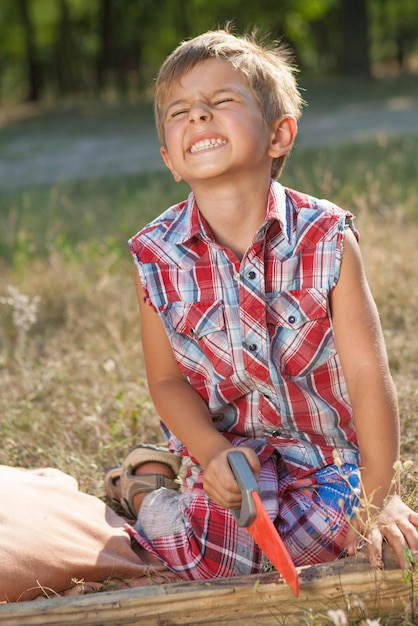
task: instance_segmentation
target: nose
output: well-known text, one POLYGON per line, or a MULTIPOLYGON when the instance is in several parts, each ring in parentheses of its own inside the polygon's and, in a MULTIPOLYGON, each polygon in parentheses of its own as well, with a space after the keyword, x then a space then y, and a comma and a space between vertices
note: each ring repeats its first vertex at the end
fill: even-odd
POLYGON ((212 114, 210 110, 209 106, 202 101, 197 101, 190 107, 189 118, 191 123, 194 123, 202 121, 208 121, 212 118, 212 114))

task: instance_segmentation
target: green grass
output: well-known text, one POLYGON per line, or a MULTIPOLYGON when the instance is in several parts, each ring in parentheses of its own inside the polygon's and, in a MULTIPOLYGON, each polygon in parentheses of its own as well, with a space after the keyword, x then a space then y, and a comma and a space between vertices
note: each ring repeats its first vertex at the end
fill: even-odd
POLYGON ((168 202, 174 202, 185 193, 173 186, 172 179, 168 173, 162 172, 155 174, 128 175, 63 182, 53 186, 39 186, 31 188, 9 189, 0 189, 0 204, 3 208, 0 214, 0 253, 1 257, 12 264, 15 254, 20 254, 23 247, 30 256, 36 257, 44 255, 53 248, 61 250, 74 247, 82 242, 88 242, 92 247, 106 245, 124 250, 128 238, 166 207, 168 202))
POLYGON ((298 152, 297 146, 285 171, 283 183, 307 190, 314 195, 322 197, 322 194, 346 208, 361 212, 363 205, 361 198, 367 198, 368 203, 367 212, 387 213, 395 211, 399 205, 407 216, 418 219, 417 189, 416 178, 418 173, 416 158, 418 151, 418 137, 405 137, 394 140, 383 139, 375 142, 343 145, 333 148, 325 148, 298 152))
MULTIPOLYGON (((163 172, 126 175, 62 182, 53 186, 43 186, 0 189, 0 257, 10 265, 23 254, 29 258, 41 257, 54 249, 71 256, 73 248, 81 243, 88 244, 92 249, 105 247, 125 253, 127 239, 171 204, 184 198, 189 193, 185 184, 175 185, 169 173, 163 172)), ((364 210, 385 214, 394 213, 400 205, 406 218, 418 218, 416 177, 417 171, 418 138, 411 137, 388 142, 343 146, 337 149, 328 149, 301 151, 296 147, 287 165, 282 182, 289 186, 308 191, 314 195, 324 196, 359 214, 364 210), (363 206, 367 199, 367 207, 363 206)))
POLYGON ((372 106, 378 108, 384 106, 387 102, 395 98, 418 99, 418 83, 416 74, 406 74, 374 80, 355 78, 342 80, 338 77, 325 77, 313 80, 301 75, 299 83, 304 91, 304 97, 309 104, 309 108, 324 110, 362 105, 372 106))

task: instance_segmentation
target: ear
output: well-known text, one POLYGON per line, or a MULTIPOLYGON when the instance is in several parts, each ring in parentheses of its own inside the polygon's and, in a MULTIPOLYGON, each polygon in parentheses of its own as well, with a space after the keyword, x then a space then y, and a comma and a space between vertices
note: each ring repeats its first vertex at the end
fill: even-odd
POLYGON ((173 166, 166 147, 161 145, 160 149, 160 153, 163 160, 166 166, 170 171, 175 181, 175 182, 179 182, 183 179, 182 178, 176 171, 173 166))
POLYGON ((292 147, 297 134, 297 123, 294 117, 289 115, 285 115, 275 120, 272 124, 272 132, 267 154, 273 158, 277 158, 286 154, 290 151, 292 147))

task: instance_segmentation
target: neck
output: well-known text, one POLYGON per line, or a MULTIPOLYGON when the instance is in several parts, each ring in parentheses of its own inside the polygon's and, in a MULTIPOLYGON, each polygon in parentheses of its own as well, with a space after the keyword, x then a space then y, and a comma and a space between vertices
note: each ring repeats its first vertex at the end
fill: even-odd
POLYGON ((255 234, 265 218, 270 182, 269 180, 259 185, 253 185, 254 181, 250 184, 238 187, 226 185, 222 188, 217 187, 209 193, 207 188, 203 189, 193 189, 199 210, 208 223, 217 242, 222 245, 231 249, 239 259, 243 256, 253 240, 255 234))

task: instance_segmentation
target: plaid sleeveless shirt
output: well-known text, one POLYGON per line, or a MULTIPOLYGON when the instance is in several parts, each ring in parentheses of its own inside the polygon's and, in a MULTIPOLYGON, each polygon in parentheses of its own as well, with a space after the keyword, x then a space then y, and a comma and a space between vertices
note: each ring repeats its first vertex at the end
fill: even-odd
MULTIPOLYGON (((248 439, 261 458, 270 456, 272 448, 279 452, 290 474, 297 479, 334 462, 333 452, 337 451, 342 462, 358 464, 358 450, 349 397, 334 339, 329 303, 329 296, 339 278, 345 227, 352 227, 352 215, 325 200, 320 200, 284 187, 272 180, 265 219, 241 261, 229 250, 216 242, 207 223, 199 212, 193 194, 186 200, 168 209, 131 239, 129 243, 147 299, 161 318, 181 372, 207 403, 217 429, 230 438, 241 436, 248 439)), ((171 450, 187 456, 189 451, 165 428, 171 450)))

